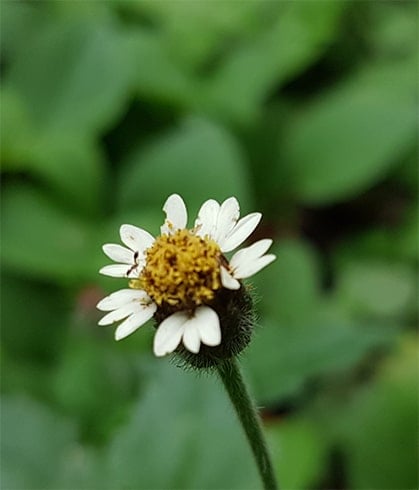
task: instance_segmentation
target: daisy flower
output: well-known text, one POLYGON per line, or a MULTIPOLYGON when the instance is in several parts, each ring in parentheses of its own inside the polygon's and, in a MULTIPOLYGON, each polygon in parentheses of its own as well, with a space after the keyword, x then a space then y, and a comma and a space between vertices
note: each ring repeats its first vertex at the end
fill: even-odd
POLYGON ((120 237, 124 246, 117 244, 104 244, 103 252, 116 263, 102 268, 99 273, 113 277, 124 277, 129 279, 128 288, 120 290, 104 298, 98 303, 97 308, 108 313, 99 321, 99 325, 108 325, 122 321, 114 332, 117 341, 131 334, 153 317, 159 324, 154 339, 154 354, 159 357, 171 353, 182 346, 193 354, 197 354, 203 345, 213 348, 223 343, 223 327, 218 311, 221 297, 229 291, 233 294, 244 289, 241 280, 252 276, 274 260, 276 256, 266 253, 272 243, 272 239, 263 239, 238 251, 228 260, 225 254, 234 251, 250 236, 260 222, 261 214, 256 212, 239 219, 239 204, 236 198, 230 197, 221 204, 210 198, 201 207, 192 229, 187 229, 187 210, 183 199, 175 193, 167 199, 163 209, 167 217, 157 237, 136 226, 125 224, 120 227, 120 237))

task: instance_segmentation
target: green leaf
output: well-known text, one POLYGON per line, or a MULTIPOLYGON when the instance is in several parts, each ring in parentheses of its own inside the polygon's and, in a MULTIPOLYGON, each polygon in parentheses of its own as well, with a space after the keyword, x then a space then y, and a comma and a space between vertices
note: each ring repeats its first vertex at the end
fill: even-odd
POLYGON ((418 260, 418 250, 417 243, 418 239, 417 226, 419 215, 419 210, 412 205, 412 209, 407 210, 405 218, 398 228, 380 227, 368 228, 365 232, 353 237, 341 246, 337 255, 337 261, 340 262, 360 260, 371 260, 372 258, 377 261, 413 264, 418 260))
POLYGON ((415 297, 415 274, 410 268, 402 264, 373 261, 352 260, 345 263, 339 275, 338 293, 340 301, 353 311, 361 315, 373 315, 385 318, 396 318, 402 316, 415 297))
POLYGON ((165 45, 164 41, 153 32, 149 32, 145 30, 137 30, 130 34, 130 47, 137 60, 141 60, 141 67, 136 71, 134 85, 137 92, 140 96, 146 98, 176 105, 189 107, 193 105, 198 89, 198 87, 192 75, 174 60, 169 46, 165 45))
POLYGON ((325 465, 327 456, 325 440, 318 427, 311 422, 302 418, 297 418, 282 422, 272 427, 268 427, 267 437, 272 450, 274 466, 282 488, 289 489, 300 489, 313 488, 321 475, 325 465))
POLYGON ((225 394, 221 387, 208 377, 199 377, 192 373, 186 373, 169 364, 157 361, 163 365, 153 368, 155 374, 151 379, 145 397, 135 406, 132 418, 126 427, 122 429, 110 446, 106 464, 105 488, 124 488, 128 489, 141 488, 153 489, 170 488, 230 489, 257 488, 259 484, 254 464, 250 455, 250 451, 225 394), (231 465, 233 455, 234 465, 231 465))
POLYGON ((396 239, 395 253, 397 258, 413 263, 418 260, 419 253, 417 245, 418 243, 417 227, 419 211, 416 206, 413 211, 414 212, 409 213, 405 222, 398 231, 396 239))
POLYGON ((45 363, 35 362, 30 357, 23 359, 20 357, 13 357, 14 353, 10 355, 5 346, 1 351, 0 365, 3 374, 2 379, 2 397, 11 395, 20 394, 23 396, 30 396, 47 402, 51 400, 51 378, 52 368, 51 363, 45 363))
POLYGON ((56 133, 71 132, 79 134, 96 132, 107 126, 119 112, 125 103, 128 89, 133 79, 133 56, 127 45, 128 41, 121 33, 116 25, 105 15, 79 17, 53 18, 22 50, 17 53, 7 74, 5 82, 21 95, 31 117, 41 132, 46 130, 50 138, 56 133))
POLYGON ((283 397, 297 395, 313 377, 324 376, 333 371, 342 371, 355 365, 372 349, 378 346, 386 345, 394 336, 394 332, 374 325, 367 326, 355 324, 347 315, 334 298, 324 298, 320 293, 319 265, 313 250, 306 244, 293 240, 285 240, 275 245, 272 250, 277 256, 276 261, 252 280, 256 284, 255 296, 261 300, 256 303, 267 320, 262 322, 264 327, 256 332, 245 360, 250 372, 257 397, 262 401, 272 403, 283 397))
POLYGON ((119 186, 120 208, 124 211, 134 207, 138 209, 149 206, 154 206, 160 209, 169 195, 175 192, 181 194, 191 211, 196 211, 201 203, 208 198, 224 199, 234 194, 239 200, 245 210, 251 206, 249 191, 250 184, 240 149, 228 131, 205 120, 190 119, 171 132, 164 135, 145 149, 141 148, 132 155, 122 173, 119 186))
POLYGON ((138 72, 137 85, 140 94, 154 97, 160 100, 198 111, 216 115, 229 120, 249 122, 250 118, 257 114, 264 100, 278 83, 282 83, 301 71, 318 57, 337 30, 337 19, 343 6, 336 2, 322 2, 298 4, 260 4, 253 2, 232 7, 230 3, 223 3, 215 10, 204 3, 189 2, 175 3, 163 6, 153 2, 141 2, 136 9, 153 18, 160 28, 158 36, 151 31, 137 32, 134 36, 137 55, 145 69, 138 72), (201 64, 205 72, 205 79, 197 71, 201 64))
POLYGON ((274 244, 270 251, 276 255, 277 260, 250 281, 256 285, 256 296, 261 299, 258 305, 263 313, 277 319, 279 323, 292 324, 299 324, 304 323, 311 318, 314 309, 320 299, 319 290, 320 285, 319 268, 314 250, 308 244, 295 240, 284 240, 274 244))
POLYGON ((1 300, 2 304, 1 313, 1 321, 2 327, 1 332, 2 344, 9 354, 23 362, 50 363, 55 360, 63 345, 68 324, 69 301, 60 287, 20 278, 4 271, 2 277, 1 300))
MULTIPOLYGON (((138 383, 133 356, 121 355, 121 344, 115 345, 111 331, 101 340, 99 331, 100 327, 82 324, 77 326, 91 329, 90 335, 96 333, 94 337, 86 335, 73 335, 67 340, 65 353, 53 372, 50 389, 55 403, 62 411, 77 420, 84 440, 95 443, 102 443, 108 439, 112 431, 125 420, 129 405, 135 394, 138 383)), ((142 354, 137 341, 136 363, 142 354)), ((141 336, 145 337, 145 333, 141 331, 141 336)))
MULTIPOLYGON (((274 17, 274 21, 271 26, 262 30, 259 36, 246 40, 222 60, 218 69, 208 83, 202 97, 204 106, 210 113, 214 112, 240 121, 248 122, 257 115, 265 99, 278 85, 290 79, 316 60, 333 37, 337 31, 337 20, 343 7, 343 3, 337 2, 317 1, 319 2, 296 2, 284 3, 280 5, 279 13, 267 14, 268 19, 274 17)), ((267 19, 262 21, 266 24, 267 19)))
POLYGON ((26 150, 28 145, 33 143, 32 137, 33 135, 32 125, 25 106, 17 93, 9 89, 4 89, 2 86, 0 94, 2 103, 2 109, 0 112, 0 118, 2 130, 1 160, 2 170, 20 170, 25 167, 24 160, 26 156, 26 150))
POLYGON ((345 422, 341 442, 348 464, 349 487, 360 489, 378 488, 383 489, 406 489, 417 488, 418 483, 417 463, 418 459, 417 428, 418 400, 417 396, 418 376, 417 366, 418 352, 416 338, 412 338, 399 346, 395 357, 388 362, 375 384, 367 388, 350 406, 351 412, 345 422))
POLYGON ((37 144, 32 146, 27 156, 29 164, 27 168, 35 174, 41 176, 48 186, 52 194, 56 196, 70 208, 75 211, 80 211, 84 216, 91 217, 101 216, 105 192, 106 175, 103 157, 101 150, 87 138, 80 136, 73 137, 69 134, 64 134, 55 138, 46 140, 38 139, 37 144))
MULTIPOLYGON (((163 3, 145 0, 141 2, 127 4, 120 7, 148 16, 159 28, 159 36, 176 64, 195 71, 201 67, 205 67, 205 63, 211 62, 211 58, 217 55, 218 51, 223 49, 223 45, 233 38, 248 35, 249 31, 263 28, 263 15, 276 10, 275 6, 269 6, 255 2, 246 2, 239 5, 229 2, 219 2, 215 10, 210 2, 196 2, 192 0, 177 2, 163 3)), ((152 64, 149 69, 153 69, 152 64)))
POLYGON ((2 402, 2 413, 1 422, 2 468, 1 483, 2 487, 12 490, 31 489, 37 489, 41 488, 55 490, 67 488, 90 488, 88 475, 91 467, 91 461, 87 452, 78 444, 75 425, 55 414, 45 407, 29 399, 21 397, 3 397, 2 402))
POLYGON ((302 391, 308 382, 314 378, 324 377, 330 373, 336 374, 350 368, 365 357, 368 352, 378 347, 388 345, 394 338, 395 331, 368 325, 356 325, 347 321, 341 314, 327 315, 322 312, 318 312, 309 323, 298 327, 281 324, 271 319, 266 321, 263 328, 256 332, 245 360, 256 396, 262 402, 272 404, 285 397, 295 396, 302 391))
POLYGON ((416 128, 415 93, 413 66, 412 60, 403 60, 399 62, 372 65, 325 93, 312 103, 303 107, 297 116, 288 122, 288 128, 281 141, 281 159, 277 164, 282 176, 284 165, 290 174, 290 184, 299 198, 306 203, 319 204, 345 199, 356 195, 378 180, 383 178, 391 167, 398 162, 398 158, 411 148, 414 142, 416 128))
POLYGON ((396 3, 380 4, 370 4, 370 21, 371 28, 366 31, 370 43, 375 51, 387 55, 399 56, 417 50, 416 42, 417 36, 417 19, 415 15, 415 5, 411 3, 405 5, 396 3))
POLYGON ((40 9, 33 4, 11 1, 4 1, 2 4, 2 10, 0 18, 0 32, 2 55, 7 62, 14 57, 17 52, 28 46, 28 41, 31 42, 32 36, 36 35, 43 26, 45 19, 40 9))
POLYGON ((76 135, 65 132, 56 134, 45 132, 40 132, 31 119, 21 97, 17 92, 10 90, 3 90, 1 94, 3 109, 0 114, 3 133, 3 142, 1 150, 2 162, 2 169, 9 171, 26 171, 37 177, 41 177, 50 188, 52 193, 68 204, 71 208, 79 210, 88 215, 98 214, 104 192, 105 170, 102 155, 97 147, 84 135, 76 135))
POLYGON ((101 255, 100 246, 102 242, 94 242, 92 233, 87 225, 60 209, 38 191, 26 185, 10 186, 3 190, 1 224, 3 235, 1 253, 3 264, 26 275, 34 275, 41 278, 53 278, 61 281, 72 282, 94 278, 101 263, 101 255))

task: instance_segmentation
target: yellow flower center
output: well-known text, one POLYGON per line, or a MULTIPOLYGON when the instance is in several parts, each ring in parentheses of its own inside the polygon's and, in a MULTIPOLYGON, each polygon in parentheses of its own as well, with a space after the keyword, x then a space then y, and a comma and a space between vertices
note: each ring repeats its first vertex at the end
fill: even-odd
POLYGON ((130 287, 145 290, 158 306, 165 303, 187 309, 209 302, 214 298, 216 290, 221 287, 220 274, 220 266, 222 259, 222 254, 216 242, 212 240, 199 237, 189 230, 184 229, 177 231, 171 235, 162 235, 157 238, 152 246, 146 251, 146 263, 138 279, 130 280, 130 287))

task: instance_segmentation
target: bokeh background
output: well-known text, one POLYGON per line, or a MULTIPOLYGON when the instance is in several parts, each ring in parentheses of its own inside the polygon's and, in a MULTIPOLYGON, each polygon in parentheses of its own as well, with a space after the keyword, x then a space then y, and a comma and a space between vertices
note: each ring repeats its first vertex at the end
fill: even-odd
POLYGON ((1 1, 2 259, 2 489, 252 489, 261 488, 247 445, 221 386, 210 375, 196 376, 151 355, 153 328, 150 324, 122 343, 113 342, 113 328, 97 328, 96 301, 126 282, 98 276, 97 270, 108 262, 101 250, 102 243, 118 241, 119 224, 132 223, 157 233, 163 218, 161 207, 168 194, 179 192, 188 203, 191 219, 204 199, 238 197, 244 213, 260 209, 264 214, 262 225, 252 238, 273 237, 277 261, 254 278, 259 322, 251 345, 242 357, 242 365, 260 407, 279 476, 284 489, 417 489, 417 218, 417 7, 414 2, 348 1, 48 1, 1 1))

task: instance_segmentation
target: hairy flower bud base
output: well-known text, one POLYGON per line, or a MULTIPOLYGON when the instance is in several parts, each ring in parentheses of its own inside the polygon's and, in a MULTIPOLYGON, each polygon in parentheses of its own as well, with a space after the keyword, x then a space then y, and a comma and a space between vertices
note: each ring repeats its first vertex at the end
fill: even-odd
MULTIPOLYGON (((252 297, 249 291, 246 287, 242 286, 239 290, 232 290, 222 289, 218 292, 210 306, 215 310, 219 317, 222 337, 223 341, 218 346, 209 346, 202 344, 197 354, 191 353, 181 343, 175 352, 180 365, 201 369, 210 369, 214 367, 222 361, 234 357, 247 347, 250 341, 255 321, 255 317, 252 297)), ((154 317, 156 321, 156 327, 176 310, 166 304, 165 306, 158 309, 154 317)))

